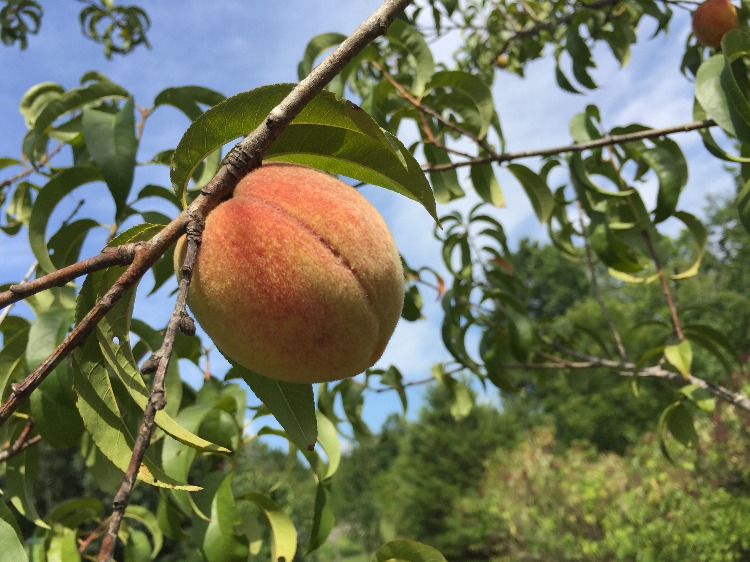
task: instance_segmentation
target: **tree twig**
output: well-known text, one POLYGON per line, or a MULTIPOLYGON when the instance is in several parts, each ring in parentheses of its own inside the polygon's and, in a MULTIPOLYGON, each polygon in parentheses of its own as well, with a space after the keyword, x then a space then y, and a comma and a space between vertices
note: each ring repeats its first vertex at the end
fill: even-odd
POLYGON ((95 539, 102 534, 109 523, 109 517, 100 522, 98 526, 93 530, 84 538, 79 540, 78 553, 82 554, 95 539))
POLYGON ((56 146, 50 152, 43 155, 34 167, 29 167, 15 175, 0 182, 0 190, 1 190, 17 181, 26 178, 38 170, 38 168, 46 164, 57 154, 62 150, 64 143, 61 143, 56 146))
POLYGON ((36 444, 41 440, 41 435, 38 434, 30 438, 29 437, 34 424, 33 420, 29 418, 26 424, 14 443, 0 452, 0 462, 4 462, 23 451, 27 448, 36 444))
POLYGON ((680 373, 668 370, 659 365, 639 368, 636 364, 625 361, 616 361, 593 357, 558 345, 554 346, 562 352, 582 360, 583 361, 574 361, 558 358, 555 363, 533 364, 505 364, 500 367, 509 368, 536 370, 569 368, 574 369, 607 368, 616 371, 621 375, 630 377, 649 378, 664 380, 678 387, 692 385, 707 392, 713 396, 736 407, 750 414, 750 398, 720 385, 692 375, 685 377, 680 373))
POLYGON ((716 125, 715 120, 707 119, 668 127, 650 129, 628 134, 606 136, 600 139, 567 145, 534 150, 500 153, 491 153, 487 156, 474 158, 464 161, 446 164, 423 166, 424 171, 437 171, 453 169, 480 164, 508 162, 519 159, 543 156, 551 156, 566 153, 576 152, 653 138, 712 127, 716 125))
POLYGON ((684 341, 685 337, 683 333, 676 305, 671 293, 664 271, 651 237, 647 230, 643 230, 642 233, 645 243, 656 268, 656 272, 668 307, 669 309, 674 330, 677 337, 680 342, 684 341))
POLYGON ((0 293, 0 307, 5 307, 52 287, 63 286, 75 278, 116 265, 127 265, 133 262, 137 252, 138 244, 132 243, 105 249, 99 254, 30 281, 25 280, 21 283, 10 286, 8 290, 0 293))
MULTIPOLYGON (((421 114, 430 116, 446 126, 464 136, 468 137, 490 154, 496 154, 492 147, 486 140, 479 137, 465 128, 444 117, 441 113, 423 104, 421 100, 413 95, 384 68, 377 62, 371 60, 371 64, 377 68, 383 75, 394 87, 401 96, 415 107, 421 114)), ((432 132, 429 128, 425 128, 425 133, 429 136, 431 141, 435 142, 434 136, 432 132)))
MULTIPOLYGON (((13 302, 6 304, 2 303, 4 293, 0 293, 0 308, 3 308, 2 313, 0 313, 0 325, 5 320, 11 311, 13 302)), ((26 283, 30 279, 34 272, 38 264, 39 263, 35 260, 29 268, 23 278, 21 284, 26 283)))
POLYGON ((542 20, 532 17, 536 23, 532 26, 528 28, 515 30, 514 35, 508 38, 500 47, 496 53, 494 58, 496 58, 505 52, 511 44, 524 38, 534 36, 544 31, 555 29, 568 24, 576 15, 580 11, 584 9, 590 10, 592 9, 611 8, 623 0, 599 0, 591 3, 579 2, 574 3, 581 7, 559 17, 542 20))

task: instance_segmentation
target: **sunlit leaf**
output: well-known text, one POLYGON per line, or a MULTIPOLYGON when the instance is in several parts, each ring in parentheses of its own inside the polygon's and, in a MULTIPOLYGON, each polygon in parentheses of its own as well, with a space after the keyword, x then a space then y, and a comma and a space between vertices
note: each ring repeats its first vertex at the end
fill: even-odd
POLYGON ((690 376, 693 355, 692 348, 689 340, 685 340, 677 344, 669 345, 664 348, 664 356, 670 364, 674 366, 687 380, 690 376))
POLYGON ((262 512, 269 524, 271 529, 272 543, 272 562, 289 562, 293 560, 297 549, 297 531, 289 515, 282 510, 273 500, 261 494, 253 493, 241 495, 241 499, 253 502, 262 512))
MULTIPOLYGON (((382 131, 372 119, 357 106, 345 100, 338 100, 331 92, 322 92, 314 98, 276 140, 265 155, 268 160, 278 160, 313 166, 331 173, 344 175, 360 181, 384 187, 418 201, 436 218, 434 199, 420 166, 411 154, 398 140, 382 131)), ((254 130, 274 107, 279 104, 294 86, 286 84, 263 87, 236 95, 213 107, 202 115, 188 128, 175 151, 171 176, 175 193, 184 200, 188 181, 197 166, 215 149, 254 130)))
POLYGON ((0 551, 7 560, 22 562, 28 559, 21 540, 13 526, 4 519, 0 519, 0 551))
POLYGON ((396 540, 388 543, 381 547, 376 553, 373 562, 447 562, 446 558, 437 550, 427 545, 415 541, 407 540, 396 540))
MULTIPOLYGON (((150 534, 153 545, 149 544, 151 559, 156 559, 156 557, 161 550, 163 543, 163 534, 160 528, 156 516, 144 506, 129 504, 125 510, 124 517, 137 522, 147 529, 150 534)), ((145 542, 148 544, 148 540, 145 542)))
POLYGON ((235 529, 241 522, 241 516, 232 493, 231 486, 231 475, 224 479, 216 492, 211 505, 210 521, 207 528, 203 542, 203 550, 209 562, 245 562, 248 556, 249 546, 245 538, 235 533, 235 529))

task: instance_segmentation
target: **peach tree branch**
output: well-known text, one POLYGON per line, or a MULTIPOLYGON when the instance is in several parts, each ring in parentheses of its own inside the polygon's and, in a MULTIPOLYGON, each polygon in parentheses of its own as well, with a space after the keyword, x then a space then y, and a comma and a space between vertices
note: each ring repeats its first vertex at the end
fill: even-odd
POLYGON ((78 277, 116 265, 128 265, 134 260, 138 244, 131 243, 105 249, 99 254, 35 279, 10 286, 8 290, 0 293, 0 308, 5 307, 49 288, 63 286, 78 277))
POLYGON ((655 128, 628 134, 606 136, 596 140, 555 147, 515 152, 497 153, 491 153, 487 156, 473 158, 469 160, 447 164, 433 165, 422 167, 426 171, 441 171, 480 164, 495 163, 502 163, 524 158, 551 156, 567 153, 581 152, 586 150, 622 144, 633 141, 660 137, 672 134, 686 132, 703 129, 715 126, 716 122, 712 118, 663 128, 655 128))
POLYGON ((185 259, 181 269, 181 276, 174 309, 166 328, 162 346, 144 364, 142 372, 155 372, 149 396, 134 444, 133 452, 122 482, 113 500, 113 511, 109 521, 107 532, 104 534, 98 558, 102 562, 111 560, 116 543, 118 532, 133 490, 142 461, 151 439, 156 413, 165 407, 166 401, 164 381, 177 334, 180 330, 191 336, 195 335, 195 325, 186 310, 187 295, 196 258, 203 226, 202 222, 194 221, 187 226, 187 250, 185 259))

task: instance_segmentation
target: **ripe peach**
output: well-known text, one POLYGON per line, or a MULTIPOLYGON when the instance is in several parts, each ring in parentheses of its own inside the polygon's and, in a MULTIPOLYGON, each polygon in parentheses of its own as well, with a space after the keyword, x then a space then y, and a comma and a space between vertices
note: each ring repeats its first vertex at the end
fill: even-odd
MULTIPOLYGON (((335 380, 358 374, 374 364, 382 354, 400 316, 404 297, 403 274, 399 253, 384 221, 372 205, 355 188, 325 173, 299 165, 270 162, 248 175, 238 183, 233 197, 208 214, 187 300, 195 317, 222 352, 236 362, 267 377, 292 382, 318 382, 335 380)), ((184 237, 175 253, 175 269, 179 271, 185 252, 184 237)))
POLYGON ((736 7, 728 0, 706 0, 693 12, 692 19, 692 25, 693 33, 700 44, 710 47, 718 48, 725 33, 740 26, 736 7))

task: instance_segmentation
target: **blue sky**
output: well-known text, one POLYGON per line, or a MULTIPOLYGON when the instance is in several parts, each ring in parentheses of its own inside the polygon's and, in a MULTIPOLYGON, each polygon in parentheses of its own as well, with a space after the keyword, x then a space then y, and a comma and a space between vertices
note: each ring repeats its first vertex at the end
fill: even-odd
MULTIPOLYGON (((42 31, 25 51, 1 46, 0 58, 3 80, 0 86, 0 156, 18 157, 25 128, 17 106, 22 95, 31 85, 51 80, 73 89, 84 72, 96 69, 132 91, 139 106, 149 106, 160 91, 171 86, 202 85, 230 95, 265 84, 296 81, 297 64, 310 37, 329 30, 348 34, 380 4, 372 0, 287 0, 283 2, 224 0, 208 3, 198 0, 162 0, 144 3, 152 19, 151 50, 140 48, 129 56, 105 60, 102 48, 80 36, 77 17, 82 5, 71 1, 46 2, 42 31)), ((599 105, 606 127, 638 122, 656 127, 692 121, 692 85, 679 72, 681 53, 689 31, 689 14, 678 9, 668 36, 641 42, 633 51, 632 62, 623 70, 604 47, 594 52, 599 66, 592 75, 603 87, 582 97, 564 93, 555 86, 553 65, 547 60, 530 64, 524 80, 506 73, 499 75, 493 90, 510 151, 569 144, 568 122, 590 102, 599 105)), ((384 215, 405 258, 413 266, 430 265, 441 270, 439 245, 432 237, 433 224, 420 205, 382 189, 367 187, 362 190, 384 215)), ((402 322, 379 365, 396 364, 411 381, 429 376, 431 364, 449 358, 440 341, 440 309, 429 289, 424 289, 426 320, 416 323, 402 322)), ((720 163, 708 155, 695 132, 676 136, 690 162, 690 180, 680 205, 683 209, 700 213, 707 193, 728 192, 733 182, 720 163)), ((520 187, 502 170, 497 171, 508 207, 493 211, 514 242, 525 236, 544 238, 544 228, 539 226, 520 187)), ((142 160, 175 145, 189 122, 172 109, 162 109, 149 119, 138 159, 142 160)), ((19 280, 33 261, 22 234, 10 240, 0 233, 0 283, 19 280)), ((167 291, 161 291, 156 299, 139 299, 136 315, 156 325, 163 325, 171 309, 167 291)), ((387 393, 369 396, 365 409, 366 419, 377 428, 388 413, 399 409, 397 397, 387 393)), ((136 186, 151 182, 168 185, 167 169, 149 166, 137 171, 136 186)), ((104 219, 112 211, 89 196, 81 215, 104 219)), ((455 38, 435 45, 435 56, 447 61, 455 38)), ((470 197, 440 211, 471 208, 477 199, 470 197)), ((103 234, 92 239, 84 251, 89 256, 103 244, 103 234)), ((645 187, 646 198, 655 196, 654 183, 645 187)), ((199 381, 199 371, 187 372, 188 380, 199 381)), ((646 28, 642 34, 645 39, 654 29, 646 28)), ((63 207, 56 216, 67 214, 63 207)))

